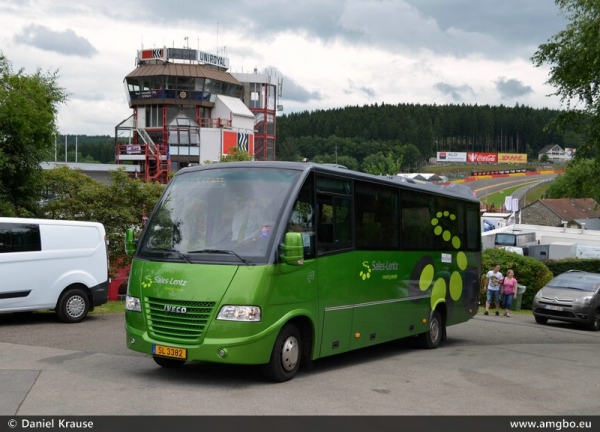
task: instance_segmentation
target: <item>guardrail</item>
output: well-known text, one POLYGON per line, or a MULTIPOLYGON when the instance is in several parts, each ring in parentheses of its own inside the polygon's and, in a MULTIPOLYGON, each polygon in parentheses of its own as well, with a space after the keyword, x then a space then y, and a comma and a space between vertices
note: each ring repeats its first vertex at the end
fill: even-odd
POLYGON ((548 179, 545 179, 529 185, 527 185, 513 192, 512 197, 519 199, 519 209, 523 208, 525 203, 524 202, 526 195, 530 190, 543 184, 555 180, 552 178, 548 179))

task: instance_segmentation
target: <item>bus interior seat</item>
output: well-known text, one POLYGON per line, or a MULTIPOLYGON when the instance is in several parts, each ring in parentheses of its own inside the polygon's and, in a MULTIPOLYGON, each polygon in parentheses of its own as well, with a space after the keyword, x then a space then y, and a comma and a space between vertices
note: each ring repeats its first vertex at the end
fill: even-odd
POLYGON ((318 239, 319 243, 333 243, 333 225, 331 224, 320 224, 318 227, 318 239))

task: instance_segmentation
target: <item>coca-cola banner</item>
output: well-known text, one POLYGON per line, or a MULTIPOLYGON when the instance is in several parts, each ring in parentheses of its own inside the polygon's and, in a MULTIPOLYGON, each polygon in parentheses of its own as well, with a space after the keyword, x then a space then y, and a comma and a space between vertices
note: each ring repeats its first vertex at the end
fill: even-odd
POLYGON ((498 163, 527 163, 527 154, 502 153, 498 153, 498 163))
POLYGON ((467 153, 465 152, 437 152, 437 161, 440 162, 466 162, 467 158, 467 153))
POLYGON ((467 162, 472 163, 497 163, 498 158, 496 153, 473 152, 467 152, 467 162))

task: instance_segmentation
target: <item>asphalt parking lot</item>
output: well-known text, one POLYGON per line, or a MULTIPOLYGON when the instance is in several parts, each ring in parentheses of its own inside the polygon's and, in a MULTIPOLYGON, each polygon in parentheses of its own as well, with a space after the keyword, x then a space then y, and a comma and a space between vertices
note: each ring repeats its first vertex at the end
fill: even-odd
POLYGON ((437 350, 420 350, 408 339, 315 361, 312 370, 303 370, 290 382, 279 384, 265 382, 257 367, 192 363, 179 370, 161 369, 147 356, 129 350, 125 347, 124 314, 93 315, 80 324, 61 324, 51 313, 26 315, 0 315, 0 415, 363 415, 597 415, 600 411, 598 360, 600 356, 600 334, 562 323, 536 324, 531 315, 514 315, 510 318, 478 315, 468 322, 448 328, 448 340, 437 350))

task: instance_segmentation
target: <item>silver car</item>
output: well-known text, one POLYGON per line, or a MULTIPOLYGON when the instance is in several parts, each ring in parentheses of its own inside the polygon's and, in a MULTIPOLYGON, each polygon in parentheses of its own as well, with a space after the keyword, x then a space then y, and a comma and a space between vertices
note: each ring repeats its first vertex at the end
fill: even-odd
POLYGON ((600 331, 600 274, 574 270, 570 270, 555 277, 535 295, 532 305, 533 313, 537 323, 544 324, 550 319, 554 320, 579 323, 584 323, 591 330, 600 331))

